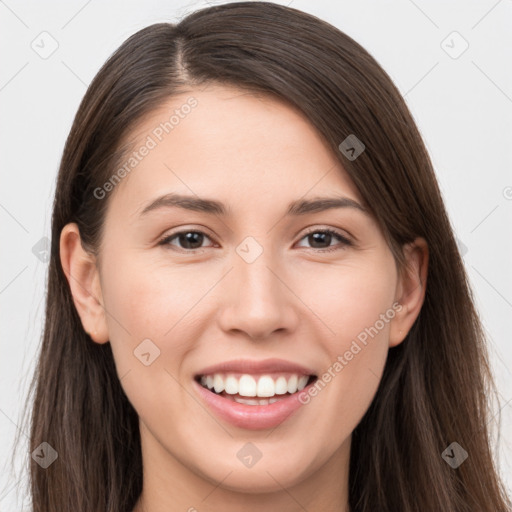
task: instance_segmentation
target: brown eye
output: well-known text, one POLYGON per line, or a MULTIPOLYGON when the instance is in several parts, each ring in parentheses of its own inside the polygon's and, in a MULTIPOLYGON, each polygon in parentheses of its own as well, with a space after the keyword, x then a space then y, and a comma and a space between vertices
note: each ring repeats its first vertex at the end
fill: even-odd
POLYGON ((209 238, 206 234, 200 231, 185 230, 166 237, 160 241, 158 245, 166 245, 173 246, 177 245, 177 244, 172 243, 175 239, 178 243, 178 248, 184 250, 189 251, 193 251, 202 248, 204 240, 209 238))
POLYGON ((322 230, 317 229, 306 234, 302 239, 307 239, 313 249, 317 249, 321 251, 331 251, 341 249, 352 244, 348 239, 336 231, 328 229, 322 230), (331 242, 336 240, 340 242, 336 245, 331 245, 331 242))

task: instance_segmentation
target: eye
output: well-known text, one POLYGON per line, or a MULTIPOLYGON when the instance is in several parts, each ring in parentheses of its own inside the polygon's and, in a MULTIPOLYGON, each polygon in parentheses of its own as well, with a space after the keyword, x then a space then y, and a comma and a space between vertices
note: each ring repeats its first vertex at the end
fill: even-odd
MULTIPOLYGON (((347 246, 351 246, 352 242, 344 236, 336 231, 331 229, 316 229, 308 232, 301 240, 307 239, 312 244, 312 248, 322 252, 328 252, 345 248, 347 246), (339 241, 339 244, 332 246, 333 237, 339 241), (318 247, 318 244, 323 245, 327 244, 327 247, 318 247)), ((185 252, 192 253, 204 247, 203 242, 211 238, 202 231, 192 230, 184 230, 165 237, 158 242, 158 245, 169 246, 175 246, 178 245, 172 242, 176 240, 179 244, 177 249, 185 252)))
POLYGON ((336 231, 329 229, 316 229, 308 232, 301 240, 308 239, 309 242, 313 244, 313 248, 317 249, 321 252, 328 252, 337 250, 341 250, 347 246, 351 246, 353 243, 344 236, 336 231), (341 243, 337 245, 331 246, 330 243, 333 239, 333 237, 341 242, 341 243), (327 248, 318 247, 318 244, 327 244, 327 248))
POLYGON ((165 237, 157 243, 160 245, 177 245, 171 242, 176 239, 182 246, 177 248, 183 250, 187 252, 192 252, 203 247, 202 243, 206 237, 207 240, 209 237, 204 233, 200 231, 190 230, 184 230, 165 237))

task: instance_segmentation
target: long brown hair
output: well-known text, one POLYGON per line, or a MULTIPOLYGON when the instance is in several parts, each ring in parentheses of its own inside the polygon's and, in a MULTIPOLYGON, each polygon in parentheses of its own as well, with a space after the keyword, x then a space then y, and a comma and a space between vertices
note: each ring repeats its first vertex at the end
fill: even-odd
POLYGON ((31 458, 31 493, 34 512, 131 512, 142 488, 142 459, 137 415, 120 385, 109 343, 96 345, 83 330, 59 257, 60 232, 68 222, 77 222, 86 248, 98 254, 108 197, 99 202, 93 191, 111 177, 123 154, 123 142, 137 122, 172 96, 208 83, 231 84, 248 91, 274 95, 300 109, 325 139, 350 176, 379 225, 400 268, 404 265, 402 246, 422 236, 429 245, 429 272, 424 305, 405 341, 390 350, 380 385, 372 404, 353 433, 349 481, 349 501, 352 512, 474 511, 503 512, 511 508, 491 452, 489 399, 497 393, 488 362, 483 329, 474 306, 469 284, 426 148, 401 95, 383 69, 364 48, 330 24, 298 10, 266 2, 238 2, 195 11, 176 24, 160 23, 144 28, 126 40, 101 68, 84 96, 67 139, 59 171, 54 203, 44 334, 33 386, 34 398, 31 420, 30 452, 46 441, 58 454, 58 459, 45 470, 31 458), (339 149, 340 143, 353 133, 365 145, 365 151, 356 159, 347 158, 339 149), (441 454, 454 441, 470 455, 454 470, 441 454))

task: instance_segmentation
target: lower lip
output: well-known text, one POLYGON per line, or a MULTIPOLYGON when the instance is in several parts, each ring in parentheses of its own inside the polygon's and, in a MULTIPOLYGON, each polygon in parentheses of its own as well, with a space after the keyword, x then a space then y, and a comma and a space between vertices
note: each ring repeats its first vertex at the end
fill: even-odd
POLYGON ((193 383, 199 394, 213 412, 217 415, 235 426, 246 429, 257 430, 275 427, 282 423, 303 405, 299 400, 299 393, 306 392, 310 386, 314 385, 315 381, 305 387, 301 392, 297 392, 269 405, 252 405, 242 404, 223 397, 210 391, 194 380, 193 383))

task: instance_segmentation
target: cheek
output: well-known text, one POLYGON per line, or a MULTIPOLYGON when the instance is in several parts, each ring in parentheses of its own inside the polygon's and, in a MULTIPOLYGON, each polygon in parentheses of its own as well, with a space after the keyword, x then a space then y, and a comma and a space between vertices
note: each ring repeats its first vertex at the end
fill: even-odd
POLYGON ((178 266, 173 267, 134 258, 133 261, 118 260, 108 273, 105 280, 105 305, 112 318, 107 319, 112 334, 118 334, 125 339, 128 331, 133 341, 151 337, 159 341, 169 337, 169 332, 198 302, 207 292, 211 285, 207 279, 198 279, 198 272, 178 266))
POLYGON ((395 312, 392 306, 394 297, 394 286, 393 273, 387 269, 375 267, 373 272, 371 267, 361 273, 352 275, 345 284, 344 289, 340 291, 338 303, 341 305, 338 310, 335 324, 336 342, 332 345, 331 360, 340 363, 341 367, 337 364, 338 373, 343 376, 340 384, 345 391, 350 386, 349 396, 364 399, 369 397, 365 390, 371 391, 377 388, 372 384, 378 384, 387 356, 390 324, 395 312))
POLYGON ((313 388, 309 390, 309 396, 303 397, 303 403, 309 402, 313 410, 312 414, 315 418, 315 427, 318 432, 331 432, 330 438, 322 442, 329 445, 327 452, 335 450, 340 443, 349 436, 359 423, 371 404, 380 383, 388 352, 388 338, 389 324, 378 320, 381 309, 375 302, 372 307, 366 303, 355 311, 345 311, 339 318, 336 328, 337 335, 325 339, 324 348, 328 361, 313 388))
MULTIPOLYGON (((337 349, 341 350, 345 345, 379 320, 381 314, 385 314, 393 304, 396 284, 396 279, 392 262, 388 262, 384 255, 372 258, 348 258, 339 265, 303 266, 300 272, 300 278, 296 279, 294 289, 297 295, 308 307, 311 313, 321 320, 319 324, 326 335, 325 339, 331 338, 337 349)), ((387 323, 385 328, 378 329, 387 332, 387 323)))
POLYGON ((123 379, 122 384, 135 407, 140 406, 140 412, 147 406, 147 397, 153 397, 156 401, 159 392, 171 397, 177 397, 177 380, 183 379, 180 373, 181 362, 186 360, 187 352, 194 348, 193 341, 200 336, 201 323, 200 318, 204 313, 205 297, 212 286, 212 278, 197 279, 199 271, 191 266, 166 266, 161 259, 157 262, 141 258, 118 257, 109 260, 116 263, 109 266, 103 282, 105 307, 110 340, 119 377, 123 379))
POLYGON ((187 313, 206 291, 206 284, 199 282, 196 287, 188 274, 185 280, 183 270, 171 270, 139 261, 119 258, 105 275, 104 284, 104 297, 110 340, 118 375, 125 393, 143 421, 150 424, 156 410, 160 419, 166 418, 170 425, 172 418, 166 417, 167 411, 183 408, 180 380, 180 365, 190 348, 189 340, 179 336, 184 330, 191 329, 187 313))
POLYGON ((303 275, 309 287, 302 289, 305 303, 313 305, 312 310, 321 320, 326 329, 321 341, 326 357, 324 372, 319 376, 314 395, 306 398, 316 410, 314 415, 326 430, 337 432, 333 440, 333 445, 354 429, 368 408, 378 387, 387 357, 390 322, 395 315, 393 306, 396 281, 393 266, 374 263, 362 265, 353 264, 315 274, 315 278, 303 275), (329 410, 331 414, 325 414, 325 410, 329 410))

